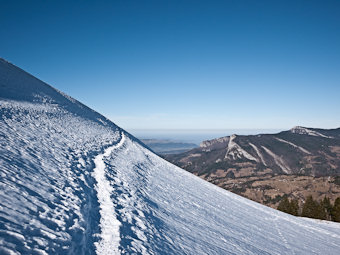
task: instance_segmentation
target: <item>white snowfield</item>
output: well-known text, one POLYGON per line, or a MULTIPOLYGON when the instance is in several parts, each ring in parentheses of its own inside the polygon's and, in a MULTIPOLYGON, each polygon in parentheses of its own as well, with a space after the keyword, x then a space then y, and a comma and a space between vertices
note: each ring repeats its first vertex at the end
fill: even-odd
POLYGON ((221 189, 165 161, 145 148, 139 141, 102 116, 76 101, 62 94, 14 66, 0 59, 0 254, 276 254, 340 254, 340 224, 294 217, 269 208, 221 189))
POLYGON ((105 175, 106 175, 105 167, 104 158, 110 156, 113 150, 121 147, 125 140, 125 136, 122 132, 122 137, 118 144, 111 146, 105 150, 105 152, 96 156, 94 160, 95 166, 96 166, 93 171, 93 174, 97 182, 95 188, 97 192, 98 200, 100 204, 100 224, 101 232, 99 236, 101 237, 100 241, 95 243, 97 250, 97 254, 118 254, 118 250, 120 239, 120 235, 119 230, 121 223, 117 220, 114 205, 111 199, 111 195, 113 191, 113 187, 107 179, 105 175))

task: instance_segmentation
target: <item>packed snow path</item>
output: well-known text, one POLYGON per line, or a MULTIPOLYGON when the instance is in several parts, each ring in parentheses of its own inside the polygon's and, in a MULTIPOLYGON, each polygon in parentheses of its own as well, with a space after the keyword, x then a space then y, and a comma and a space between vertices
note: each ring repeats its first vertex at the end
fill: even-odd
POLYGON ((95 157, 94 162, 96 166, 94 170, 93 174, 97 182, 95 188, 97 192, 98 200, 100 204, 100 227, 101 231, 100 236, 101 240, 95 243, 96 249, 97 254, 120 254, 118 249, 120 240, 120 234, 119 230, 121 223, 117 219, 113 202, 111 199, 111 195, 113 191, 113 187, 107 179, 106 177, 105 164, 103 158, 108 157, 112 152, 114 150, 120 147, 124 144, 125 138, 124 134, 121 132, 121 139, 118 144, 108 147, 103 154, 100 154, 95 157))

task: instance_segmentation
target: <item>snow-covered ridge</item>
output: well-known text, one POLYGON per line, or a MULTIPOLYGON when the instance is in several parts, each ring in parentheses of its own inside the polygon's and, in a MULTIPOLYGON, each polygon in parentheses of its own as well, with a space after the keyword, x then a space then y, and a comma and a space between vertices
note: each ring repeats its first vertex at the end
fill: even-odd
POLYGON ((317 136, 327 138, 332 138, 332 137, 324 135, 314 130, 309 129, 304 127, 298 126, 291 128, 290 131, 291 133, 307 135, 313 136, 317 136))
POLYGON ((102 148, 111 144, 120 136, 117 131, 71 113, 58 105, 32 103, 24 101, 0 100, 0 198, 0 222, 3 232, 0 236, 1 246, 4 250, 9 249, 12 253, 33 254, 42 251, 48 254, 63 253, 67 250, 74 253, 80 253, 89 248, 87 243, 96 229, 91 226, 87 217, 94 209, 88 206, 89 201, 94 200, 88 191, 93 188, 90 176, 91 154, 99 152, 102 148), (25 237, 13 240, 9 237, 10 233, 15 233, 17 237, 21 236, 25 237))

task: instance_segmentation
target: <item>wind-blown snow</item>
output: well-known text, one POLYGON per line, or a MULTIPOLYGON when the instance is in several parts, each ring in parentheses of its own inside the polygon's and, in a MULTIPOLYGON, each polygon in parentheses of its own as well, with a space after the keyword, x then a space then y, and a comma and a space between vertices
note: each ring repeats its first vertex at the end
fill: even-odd
POLYGON ((100 154, 95 157, 94 162, 96 166, 94 169, 93 174, 97 182, 95 186, 97 193, 98 198, 100 205, 100 213, 101 217, 100 222, 101 233, 99 235, 101 239, 100 241, 95 243, 97 249, 96 250, 97 254, 119 254, 118 250, 120 239, 120 234, 119 230, 121 223, 117 220, 114 205, 111 199, 111 195, 113 191, 113 188, 110 184, 106 177, 105 164, 103 158, 107 157, 111 154, 113 150, 118 148, 124 144, 125 138, 124 132, 122 133, 122 137, 118 144, 111 146, 105 150, 104 154, 100 154))
POLYGON ((0 254, 188 254, 337 254, 340 249, 340 224, 313 220, 291 216, 256 203, 219 188, 165 161, 147 149, 133 137, 102 116, 76 101, 65 96, 30 75, 0 59, 0 254))

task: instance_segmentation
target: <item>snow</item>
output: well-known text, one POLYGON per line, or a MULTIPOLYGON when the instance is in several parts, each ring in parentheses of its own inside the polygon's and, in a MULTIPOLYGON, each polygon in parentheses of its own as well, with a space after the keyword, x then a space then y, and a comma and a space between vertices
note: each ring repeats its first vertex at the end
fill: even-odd
POLYGON ((263 163, 266 167, 267 165, 261 152, 260 152, 259 148, 256 148, 258 147, 251 143, 248 144, 254 149, 261 160, 262 164, 263 163))
MULTIPOLYGON (((295 217, 269 208, 221 189, 165 161, 147 149, 129 134, 90 109, 75 100, 64 95, 19 69, 0 59, 0 254, 203 254, 338 254, 340 247, 340 224, 295 217)), ((230 145, 238 156, 249 156, 237 143, 230 145)), ((279 156, 271 154, 284 168, 279 156)), ((270 149, 262 148, 270 155, 270 149)))
POLYGON ((22 241, 26 240, 24 239, 26 238, 22 235, 18 233, 11 231, 0 230, 0 233, 5 233, 3 234, 9 235, 22 241))
MULTIPOLYGON (((87 157, 87 152, 100 150, 112 143, 117 134, 114 129, 106 128, 87 119, 72 114, 61 107, 52 107, 48 104, 39 104, 22 101, 6 100, 0 100, 0 172, 2 177, 0 181, 0 221, 6 224, 4 230, 8 230, 7 226, 12 227, 11 231, 18 233, 25 237, 26 246, 44 249, 34 238, 39 238, 53 247, 50 253, 62 253, 64 244, 72 245, 74 233, 86 228, 88 218, 84 218, 85 210, 91 196, 85 192, 93 187, 86 187, 81 180, 89 180, 88 171, 84 165, 78 163, 87 157), (78 231, 71 228, 76 219, 78 220, 78 231)), ((17 240, 17 249, 22 253, 28 253, 23 241, 17 240)), ((4 232, 5 240, 10 240, 9 234, 4 232)))
POLYGON ((101 217, 100 222, 101 233, 99 235, 101 239, 100 241, 95 243, 96 249, 96 254, 120 254, 118 249, 120 240, 120 233, 119 231, 121 224, 116 218, 114 205, 111 199, 111 195, 113 191, 113 188, 110 183, 106 178, 104 158, 109 156, 112 152, 114 150, 120 147, 124 144, 125 138, 124 133, 122 133, 121 139, 118 144, 111 146, 105 150, 105 152, 96 156, 94 160, 95 166, 93 173, 97 183, 95 186, 97 193, 98 199, 100 206, 100 213, 101 217))
POLYGON ((304 127, 298 126, 295 127, 290 130, 292 133, 308 135, 313 136, 317 136, 327 138, 332 138, 334 137, 327 136, 320 133, 314 130, 309 129, 304 127))
POLYGON ((277 165, 286 173, 288 174, 292 172, 288 165, 285 163, 283 159, 271 151, 271 150, 264 146, 261 146, 274 160, 277 165))
POLYGON ((226 253, 279 254, 290 252, 303 253, 309 253, 308 247, 303 247, 304 244, 313 246, 316 253, 331 253, 328 246, 324 252, 315 246, 311 240, 317 238, 318 242, 333 246, 340 236, 339 229, 335 230, 321 224, 315 228, 315 224, 296 217, 279 212, 233 194, 221 189, 198 178, 162 160, 157 156, 148 151, 136 142, 126 139, 126 145, 120 150, 113 153, 110 165, 115 171, 111 173, 111 177, 118 176, 120 187, 116 190, 117 194, 121 192, 131 194, 130 196, 124 196, 118 203, 121 207, 120 212, 123 216, 121 223, 126 226, 125 231, 122 235, 122 240, 130 240, 129 245, 120 248, 123 252, 130 253, 135 250, 142 250, 143 246, 149 251, 154 251, 161 246, 165 250, 172 254, 222 254, 226 253), (152 238, 143 243, 143 239, 136 232, 136 224, 130 224, 128 219, 132 219, 137 216, 146 227, 139 229, 147 239, 148 235, 157 239, 152 238), (162 224, 153 226, 149 223, 156 218, 150 216, 150 212, 157 218, 161 220, 162 224), (144 217, 140 217, 139 211, 143 211, 144 217))
POLYGON ((250 160, 255 161, 257 162, 258 160, 246 151, 243 149, 234 141, 236 137, 236 135, 232 135, 229 140, 227 151, 225 158, 230 158, 235 160, 235 159, 244 157, 250 160))
POLYGON ((36 254, 44 255, 48 255, 48 253, 46 251, 36 248, 32 250, 36 252, 36 254))
POLYGON ((189 157, 190 158, 199 157, 202 155, 199 153, 192 153, 194 154, 190 154, 189 157))

